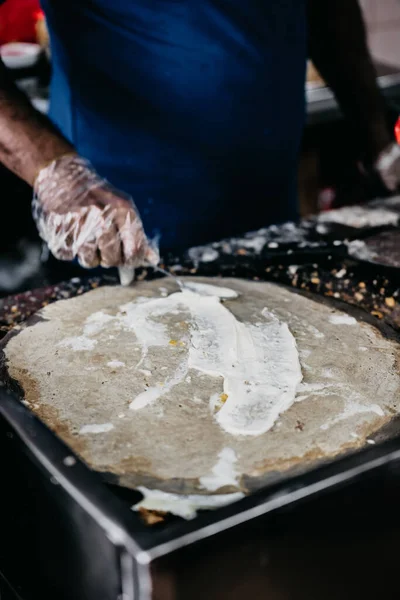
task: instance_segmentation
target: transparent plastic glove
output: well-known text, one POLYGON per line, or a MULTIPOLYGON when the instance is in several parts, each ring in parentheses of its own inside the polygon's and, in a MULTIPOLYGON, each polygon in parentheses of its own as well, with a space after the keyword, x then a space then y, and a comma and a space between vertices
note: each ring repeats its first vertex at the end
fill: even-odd
POLYGON ((381 152, 375 164, 375 167, 387 189, 393 192, 399 188, 400 184, 400 147, 395 141, 381 152))
POLYGON ((40 235, 56 258, 63 260, 73 260, 76 256, 83 267, 90 268, 100 265, 104 267, 137 267, 147 264, 157 264, 159 260, 158 251, 151 246, 145 234, 139 214, 131 198, 113 187, 98 175, 89 162, 75 154, 62 156, 40 170, 34 185, 33 213, 40 235))

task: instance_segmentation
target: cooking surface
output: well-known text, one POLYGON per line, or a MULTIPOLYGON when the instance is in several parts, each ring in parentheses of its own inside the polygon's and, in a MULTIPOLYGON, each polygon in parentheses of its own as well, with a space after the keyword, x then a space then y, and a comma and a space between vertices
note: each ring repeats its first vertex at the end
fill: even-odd
MULTIPOLYGON (((178 276, 216 276, 226 278, 232 276, 284 284, 307 295, 319 305, 327 303, 329 308, 338 308, 350 316, 369 322, 378 337, 374 351, 382 352, 380 340, 394 339, 393 346, 397 343, 400 321, 398 298, 400 291, 399 270, 390 263, 392 252, 380 253, 379 264, 375 264, 368 248, 369 241, 381 236, 390 238, 390 245, 395 247, 400 231, 400 199, 395 197, 376 201, 360 207, 346 208, 304 220, 299 224, 290 223, 261 229, 238 238, 217 242, 201 248, 192 248, 184 256, 164 256, 164 266, 178 276), (353 251, 357 247, 369 252, 368 257, 359 259, 353 251)), ((237 489, 249 490, 312 465, 336 453, 323 444, 315 450, 314 445, 298 445, 299 440, 308 442, 312 434, 310 424, 300 418, 292 421, 293 431, 287 428, 288 438, 296 446, 282 453, 283 459, 279 461, 280 450, 262 463, 263 472, 258 472, 259 464, 251 471, 237 474, 238 462, 234 464, 233 486, 220 488, 220 492, 233 492, 237 489)), ((118 283, 117 277, 107 270, 104 277, 73 277, 70 269, 65 271, 67 281, 0 300, 0 338, 17 324, 23 323, 40 309, 58 300, 79 297, 88 291, 107 285, 118 283)), ((361 423, 362 431, 350 430, 351 419, 335 425, 324 440, 332 439, 340 452, 361 446, 392 437, 398 432, 397 405, 388 410, 380 404, 386 388, 386 382, 376 391, 375 412, 363 413, 353 418, 355 423, 361 423), (347 428, 345 446, 336 434, 338 426, 341 432, 347 428)), ((216 498, 205 489, 200 489, 196 477, 169 478, 171 474, 148 469, 148 464, 138 461, 133 477, 128 475, 123 482, 121 472, 106 472, 104 465, 97 466, 109 482, 130 486, 143 483, 165 489, 197 491, 196 498, 216 498)), ((47 423, 66 441, 72 434, 55 409, 47 415, 47 423)), ((154 285, 156 289, 169 287, 173 283, 164 279, 143 284, 139 281, 158 277, 154 272, 138 272, 138 280, 133 286, 154 285)), ((308 405, 306 401, 294 404, 285 414, 282 425, 277 425, 265 435, 276 440, 276 427, 285 428, 286 420, 308 405)), ((221 458, 216 451, 213 457, 208 454, 204 464, 216 469, 221 458)), ((378 353, 372 368, 387 366, 378 353)), ((8 377, 0 356, 0 380, 8 377)), ((126 502, 136 502, 138 494, 125 490, 129 497, 126 502)), ((57 263, 57 282, 62 276, 63 263, 57 263)), ((349 334, 356 330, 351 326, 342 324, 341 328, 349 334)), ((233 455, 224 451, 222 459, 233 455)), ((360 367, 355 363, 353 376, 360 367)), ((365 361, 370 353, 363 350, 365 361)), ((305 416, 309 418, 314 413, 310 410, 305 416)), ((324 348, 332 346, 330 338, 324 348)), ((146 512, 146 519, 155 517, 146 512)), ((307 366, 302 373, 308 377, 307 366)), ((319 426, 327 426, 321 419, 319 426)), ((99 383, 98 389, 107 385, 99 383)), ((333 355, 328 354, 334 364, 333 355)))
POLYGON ((228 434, 216 419, 223 398, 223 378, 210 377, 191 369, 175 386, 166 389, 156 401, 136 411, 129 408, 136 396, 165 383, 183 364, 191 338, 186 335, 194 323, 186 312, 173 311, 163 319, 171 340, 163 347, 150 347, 144 361, 134 333, 120 325, 128 302, 143 302, 144 297, 161 299, 177 291, 176 284, 169 280, 138 283, 131 288, 105 287, 68 301, 55 303, 42 310, 26 328, 4 341, 8 372, 23 388, 28 406, 94 469, 104 473, 109 480, 128 487, 142 485, 171 492, 204 494, 246 491, 258 488, 292 467, 300 469, 349 449, 361 447, 396 414, 400 380, 397 364, 399 352, 397 342, 385 338, 377 329, 325 303, 317 302, 277 285, 229 279, 210 281, 239 292, 239 298, 224 300, 224 306, 241 322, 255 324, 265 320, 263 309, 288 325, 297 342, 303 377, 294 402, 276 421, 272 429, 259 436, 228 434), (209 401, 216 394, 218 398, 216 404, 209 401))

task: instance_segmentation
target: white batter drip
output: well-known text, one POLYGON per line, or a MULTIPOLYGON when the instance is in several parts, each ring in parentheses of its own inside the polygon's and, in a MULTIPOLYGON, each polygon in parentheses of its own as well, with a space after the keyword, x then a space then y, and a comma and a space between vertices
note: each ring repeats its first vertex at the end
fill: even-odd
POLYGON ((218 460, 212 469, 210 474, 200 477, 199 480, 202 487, 213 492, 225 486, 232 486, 237 487, 239 474, 236 469, 237 458, 233 449, 226 447, 221 450, 218 456, 218 460))
POLYGON ((187 377, 190 368, 214 377, 223 377, 224 405, 215 415, 219 425, 227 432, 233 435, 261 435, 271 428, 280 414, 290 408, 295 399, 297 385, 302 381, 302 374, 295 340, 286 323, 280 321, 265 310, 260 315, 260 322, 253 324, 239 322, 231 312, 220 301, 221 297, 233 299, 238 296, 235 291, 204 284, 191 285, 193 291, 186 288, 167 297, 131 302, 121 307, 122 315, 116 316, 124 326, 133 330, 142 348, 142 359, 147 355, 149 347, 169 345, 168 329, 156 319, 165 314, 190 313, 190 336, 185 340, 188 350, 174 374, 161 385, 155 386, 140 394, 131 402, 130 408, 134 410, 142 409, 163 396, 187 377))
POLYGON ((205 510, 216 509, 233 503, 245 497, 241 492, 227 494, 207 495, 182 495, 174 494, 155 489, 150 489, 143 487, 136 488, 142 493, 143 499, 138 503, 132 507, 132 510, 137 511, 141 508, 149 510, 157 510, 167 512, 181 517, 190 520, 195 518, 198 510, 205 510))

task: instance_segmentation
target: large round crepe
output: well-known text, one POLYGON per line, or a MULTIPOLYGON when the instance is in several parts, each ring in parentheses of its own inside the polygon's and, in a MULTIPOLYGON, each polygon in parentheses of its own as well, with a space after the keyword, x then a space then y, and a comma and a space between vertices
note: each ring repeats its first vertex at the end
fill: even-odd
MULTIPOLYGON (((172 279, 136 283, 129 288, 103 287, 76 298, 57 302, 43 309, 17 335, 9 336, 3 348, 9 375, 20 384, 29 407, 91 467, 111 480, 128 487, 146 486, 172 492, 206 494, 246 491, 257 488, 293 467, 300 469, 371 442, 371 436, 389 422, 398 411, 400 380, 397 364, 399 354, 397 342, 386 338, 373 325, 357 320, 327 303, 312 300, 278 285, 232 279, 217 280, 195 279, 237 291, 238 297, 221 300, 225 309, 246 326, 257 326, 267 318, 287 324, 296 342, 303 379, 298 387, 295 399, 263 434, 232 434, 221 425, 217 415, 231 400, 224 395, 224 378, 192 369, 171 383, 193 344, 196 317, 184 308, 153 316, 153 324, 164 329, 166 340, 149 338, 145 349, 127 321, 131 311, 157 297, 161 303, 172 294, 182 293, 172 279), (154 396, 151 402, 135 403, 135 398, 144 398, 147 390, 154 396)), ((275 371, 278 379, 280 366, 278 360, 275 371)))

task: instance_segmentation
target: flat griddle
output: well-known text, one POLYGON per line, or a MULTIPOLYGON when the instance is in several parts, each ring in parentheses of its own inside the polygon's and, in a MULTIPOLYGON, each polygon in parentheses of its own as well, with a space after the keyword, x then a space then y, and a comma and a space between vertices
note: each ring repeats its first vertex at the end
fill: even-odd
MULTIPOLYGON (((397 506, 400 499, 400 445, 395 422, 376 444, 326 465, 269 485, 259 492, 231 506, 200 514, 191 523, 165 516, 150 530, 130 508, 136 496, 104 485, 82 462, 14 396, 0 390, 0 452, 8 458, 3 464, 1 506, 0 568, 20 598, 33 599, 50 591, 57 598, 113 599, 123 591, 127 598, 146 600, 153 598, 210 598, 268 597, 279 599, 374 597, 381 595, 384 580, 386 597, 397 598, 396 541, 400 532, 397 506)), ((345 310, 373 322, 385 335, 397 338, 400 322, 397 300, 400 284, 396 271, 386 274, 380 265, 362 263, 346 255, 344 237, 333 234, 330 254, 323 251, 327 246, 324 238, 312 248, 296 248, 303 241, 291 243, 287 260, 275 255, 276 248, 270 248, 265 256, 239 244, 239 249, 207 263, 187 255, 165 257, 165 266, 175 273, 214 276, 229 275, 284 283, 301 292, 346 305, 345 310)), ((5 299, 0 304, 0 318, 3 334, 45 305, 60 298, 71 297, 98 286, 109 284, 110 280, 84 278, 5 299)), ((363 239, 375 232, 363 231, 363 239)), ((351 239, 357 239, 360 232, 354 231, 351 239)))
POLYGON ((12 331, 1 343, 4 360, 3 374, 11 385, 18 383, 26 405, 68 444, 75 453, 109 482, 135 489, 140 486, 180 494, 204 494, 250 493, 272 481, 308 469, 323 461, 372 443, 383 427, 391 425, 400 393, 400 375, 397 370, 400 354, 398 342, 364 320, 359 311, 353 310, 357 318, 337 309, 332 301, 319 302, 283 286, 235 279, 186 278, 187 285, 192 281, 227 287, 238 294, 237 298, 224 301, 225 309, 240 321, 257 328, 265 318, 261 315, 266 308, 271 318, 287 323, 296 340, 304 378, 294 404, 278 418, 272 429, 257 436, 232 436, 219 426, 216 417, 221 406, 211 409, 210 398, 223 396, 222 380, 185 367, 185 373, 174 386, 145 408, 134 412, 128 407, 137 394, 146 395, 149 389, 159 390, 163 380, 177 373, 186 362, 191 339, 187 329, 192 327, 189 313, 175 310, 164 319, 172 344, 150 348, 143 360, 131 330, 122 328, 119 307, 148 298, 163 304, 163 295, 182 295, 175 281, 168 278, 160 289, 159 281, 139 282, 130 288, 103 287, 76 298, 56 303, 38 312, 22 327, 12 331), (94 348, 78 350, 63 346, 65 340, 80 340, 87 320, 94 315, 106 315, 108 321, 90 338, 85 338, 94 348), (222 461, 223 468, 236 474, 221 479, 212 473, 222 461), (106 431, 90 432, 92 425, 106 431), (168 364, 172 370, 165 375, 168 364))
MULTIPOLYGON (((341 302, 346 302, 346 312, 355 315, 359 321, 368 321, 376 327, 384 337, 397 338, 400 322, 399 310, 397 300, 400 285, 397 269, 391 265, 379 265, 356 259, 348 254, 348 240, 355 239, 374 240, 379 236, 391 235, 391 240, 397 233, 392 224, 378 233, 367 228, 337 228, 335 224, 322 228, 317 219, 302 222, 297 228, 292 223, 272 227, 249 234, 240 239, 228 240, 206 247, 193 249, 181 257, 166 257, 165 265, 173 274, 197 276, 203 275, 225 277, 229 275, 241 276, 247 279, 270 281, 286 284, 300 293, 323 302, 323 296, 331 309, 344 308, 341 302), (385 269, 390 268, 390 276, 385 269)), ((15 324, 22 323, 39 309, 55 301, 81 295, 88 291, 113 283, 112 277, 85 279, 74 278, 68 282, 4 299, 0 305, 0 321, 4 334, 15 324)), ((117 470, 117 476, 110 473, 107 477, 110 482, 132 486, 155 483, 155 479, 144 474, 140 477, 126 478, 117 470)), ((45 422, 55 431, 65 432, 65 424, 57 421, 54 415, 45 422)), ((177 479, 170 491, 193 492, 193 488, 177 479)), ((378 429, 393 431, 393 423, 382 423, 380 427, 365 433, 373 441, 378 429)), ((9 386, 21 395, 21 391, 8 376, 6 366, 3 359, 2 374, 9 386)), ((284 462, 284 471, 298 465, 298 459, 284 462)), ((138 279, 158 277, 155 273, 143 271, 138 279)), ((270 461, 272 471, 279 474, 280 468, 270 461)), ((304 426, 301 418, 294 423, 300 429, 304 426)), ((169 489, 161 480, 156 485, 162 489, 169 489)), ((250 482, 243 488, 252 489, 258 486, 250 482)), ((358 443, 353 442, 349 447, 357 447, 358 443)), ((18 328, 12 331, 11 336, 18 332, 18 328)), ((265 482, 265 478, 261 476, 260 482, 265 482)), ((97 464, 94 459, 88 464, 97 464)))

